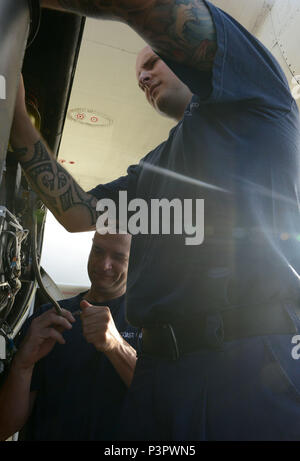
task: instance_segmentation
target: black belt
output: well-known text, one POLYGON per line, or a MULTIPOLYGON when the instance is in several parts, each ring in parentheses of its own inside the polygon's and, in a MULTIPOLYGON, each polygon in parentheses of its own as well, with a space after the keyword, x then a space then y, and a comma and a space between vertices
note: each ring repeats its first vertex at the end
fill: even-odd
POLYGON ((298 332, 294 322, 285 309, 278 302, 271 305, 247 306, 247 308, 233 308, 210 315, 201 315, 189 318, 188 322, 184 322, 158 325, 150 327, 143 328, 142 333, 142 345, 141 350, 143 354, 162 358, 177 359, 182 355, 196 351, 205 348, 215 348, 220 349, 223 342, 250 337, 280 334, 294 334, 298 332))

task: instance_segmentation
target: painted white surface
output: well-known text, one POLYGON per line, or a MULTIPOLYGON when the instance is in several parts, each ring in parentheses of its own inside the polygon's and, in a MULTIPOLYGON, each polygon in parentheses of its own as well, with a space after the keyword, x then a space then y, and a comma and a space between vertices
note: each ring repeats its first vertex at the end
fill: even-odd
POLYGON ((68 285, 89 286, 90 284, 87 272, 87 263, 94 233, 93 232, 69 234, 56 220, 52 214, 48 211, 46 225, 45 227, 44 242, 41 261, 42 266, 57 285, 68 285))

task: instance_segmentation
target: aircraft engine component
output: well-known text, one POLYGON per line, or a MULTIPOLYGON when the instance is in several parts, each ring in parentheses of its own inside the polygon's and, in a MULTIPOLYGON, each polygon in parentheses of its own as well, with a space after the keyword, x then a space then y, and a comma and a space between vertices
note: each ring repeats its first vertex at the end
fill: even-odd
POLYGON ((0 251, 0 309, 1 319, 0 324, 5 321, 12 307, 15 296, 21 287, 21 283, 20 279, 22 270, 22 256, 21 247, 22 243, 26 238, 29 230, 23 229, 18 220, 6 207, 0 205, 0 240, 1 244, 0 251))

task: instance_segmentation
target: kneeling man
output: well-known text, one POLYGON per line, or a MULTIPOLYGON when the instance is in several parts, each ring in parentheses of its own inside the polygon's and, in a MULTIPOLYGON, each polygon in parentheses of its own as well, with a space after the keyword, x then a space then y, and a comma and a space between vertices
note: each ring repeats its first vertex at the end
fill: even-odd
POLYGON ((0 439, 4 440, 22 428, 27 422, 25 440, 115 440, 119 414, 127 388, 130 384, 136 364, 136 353, 134 349, 138 332, 125 321, 125 296, 128 264, 131 239, 130 235, 112 234, 102 235, 95 233, 88 263, 88 272, 91 283, 90 291, 60 302, 64 316, 58 316, 51 305, 44 305, 28 320, 23 329, 26 333, 14 360, 8 377, 0 391, 0 439))

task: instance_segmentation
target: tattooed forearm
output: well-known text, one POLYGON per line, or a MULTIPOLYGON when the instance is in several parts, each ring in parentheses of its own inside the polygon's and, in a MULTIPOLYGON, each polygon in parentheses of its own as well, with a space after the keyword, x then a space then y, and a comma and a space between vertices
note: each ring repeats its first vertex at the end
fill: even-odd
POLYGON ((60 205, 63 212, 65 212, 74 206, 79 204, 83 204, 89 213, 90 217, 90 223, 95 226, 98 215, 96 211, 96 206, 97 202, 96 198, 92 197, 91 195, 87 194, 73 181, 72 185, 73 187, 68 189, 67 191, 60 196, 60 205), (73 200, 76 198, 76 201, 73 200))
MULTIPOLYGON (((27 177, 30 183, 40 196, 46 205, 55 215, 59 220, 69 212, 75 212, 77 222, 86 218, 85 227, 90 228, 95 225, 97 218, 97 214, 96 209, 97 199, 84 192, 65 169, 50 156, 43 142, 39 141, 35 143, 32 157, 26 161, 22 161, 22 157, 28 154, 27 148, 15 149, 27 177)), ((75 218, 71 214, 68 219, 71 220, 75 218)))
POLYGON ((114 19, 125 22, 144 38, 155 51, 170 59, 201 70, 209 70, 212 66, 217 47, 215 29, 212 18, 207 6, 203 0, 57 0, 62 8, 71 11, 98 18, 114 19))

